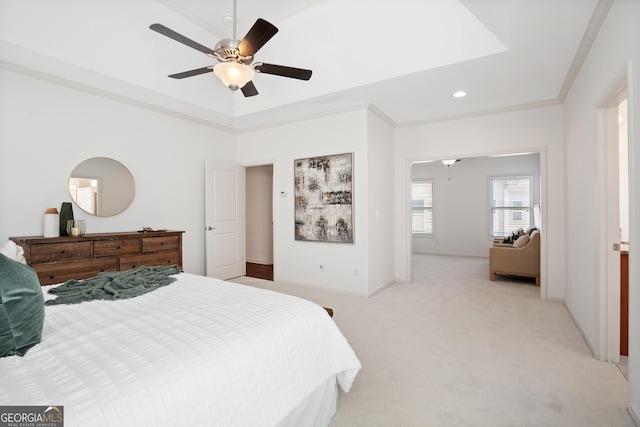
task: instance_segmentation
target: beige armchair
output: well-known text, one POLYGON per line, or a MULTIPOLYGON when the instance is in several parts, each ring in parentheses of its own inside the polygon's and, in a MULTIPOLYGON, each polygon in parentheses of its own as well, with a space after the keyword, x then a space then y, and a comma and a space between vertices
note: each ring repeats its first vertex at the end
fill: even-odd
POLYGON ((499 245, 490 248, 490 257, 489 261, 490 279, 492 282, 495 278, 495 274, 531 277, 535 277, 536 285, 540 287, 540 234, 539 230, 534 230, 529 237, 529 242, 521 247, 499 245))

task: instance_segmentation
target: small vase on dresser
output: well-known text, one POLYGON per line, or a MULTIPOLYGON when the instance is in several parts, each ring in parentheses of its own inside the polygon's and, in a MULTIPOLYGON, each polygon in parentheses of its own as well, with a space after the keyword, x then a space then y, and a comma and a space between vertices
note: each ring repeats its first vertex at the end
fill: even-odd
POLYGON ((60 236, 65 236, 69 235, 67 231, 67 225, 69 220, 73 220, 74 216, 71 202, 63 202, 61 206, 60 213, 60 225, 59 223, 60 231, 60 236))

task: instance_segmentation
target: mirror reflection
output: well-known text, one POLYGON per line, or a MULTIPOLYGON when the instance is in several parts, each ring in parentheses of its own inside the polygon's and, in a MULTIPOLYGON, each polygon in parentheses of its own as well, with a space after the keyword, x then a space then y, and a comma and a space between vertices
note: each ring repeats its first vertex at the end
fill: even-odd
POLYGON ((84 211, 95 216, 111 216, 121 213, 132 203, 135 193, 135 186, 133 177, 129 170, 121 163, 113 159, 102 157, 95 157, 86 160, 77 165, 70 174, 68 185, 70 196, 77 206, 84 211))

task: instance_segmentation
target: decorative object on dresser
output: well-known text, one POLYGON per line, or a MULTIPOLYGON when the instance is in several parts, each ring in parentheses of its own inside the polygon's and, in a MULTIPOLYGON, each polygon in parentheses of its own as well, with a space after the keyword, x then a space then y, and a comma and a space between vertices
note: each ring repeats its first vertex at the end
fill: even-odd
POLYGON ((84 220, 68 220, 66 226, 66 234, 70 236, 77 237, 84 235, 86 232, 86 225, 84 220))
POLYGON ((68 228, 68 222, 75 219, 74 218, 73 210, 71 202, 63 202, 61 206, 60 213, 60 219, 59 223, 60 231, 59 236, 72 235, 68 228))
POLYGON ((185 231, 157 231, 145 233, 128 232, 86 234, 78 237, 64 236, 53 238, 45 238, 41 236, 29 237, 15 237, 9 238, 23 248, 26 261, 35 270, 42 285, 61 283, 71 279, 80 279, 92 277, 103 271, 124 271, 138 266, 176 265, 182 270, 182 235, 185 231))
POLYGON ((45 212, 44 216, 43 237, 48 238, 55 237, 59 237, 59 214, 56 208, 47 208, 45 212))

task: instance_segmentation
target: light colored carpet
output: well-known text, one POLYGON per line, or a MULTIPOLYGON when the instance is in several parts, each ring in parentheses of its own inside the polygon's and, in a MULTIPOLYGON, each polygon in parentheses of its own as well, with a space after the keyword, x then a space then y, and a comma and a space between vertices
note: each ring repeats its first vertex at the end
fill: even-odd
POLYGON ((330 427, 430 426, 635 426, 627 411, 628 383, 616 365, 595 360, 562 303, 539 300, 539 290, 532 281, 497 277, 495 282, 488 281, 488 259, 429 255, 415 255, 413 259, 413 283, 393 285, 371 298, 360 298, 247 278, 238 278, 233 281, 296 295, 334 309, 334 320, 351 344, 363 365, 349 393, 340 393, 337 412, 330 427))

